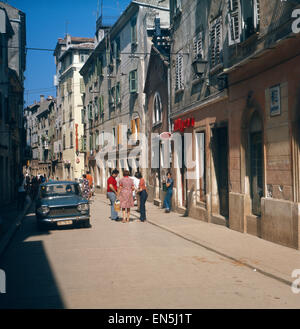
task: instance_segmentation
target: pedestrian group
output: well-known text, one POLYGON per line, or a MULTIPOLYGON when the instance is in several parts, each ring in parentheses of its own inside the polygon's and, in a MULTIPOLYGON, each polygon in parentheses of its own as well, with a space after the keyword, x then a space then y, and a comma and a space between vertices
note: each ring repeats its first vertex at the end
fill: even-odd
MULTIPOLYGON (((130 211, 134 206, 136 201, 137 208, 140 213, 140 221, 142 222, 146 221, 146 203, 148 196, 148 194, 145 180, 140 172, 137 172, 134 176, 130 176, 129 170, 124 170, 123 174, 123 178, 120 179, 118 184, 117 178, 120 172, 116 169, 112 171, 110 176, 107 181, 107 197, 110 201, 111 213, 111 220, 118 221, 120 220, 118 212, 122 210, 122 223, 128 223, 130 220, 130 211)), ((167 192, 163 204, 163 209, 164 207, 167 214, 171 211, 171 202, 173 191, 173 181, 171 173, 167 172, 167 177, 164 183, 164 190, 167 192)))

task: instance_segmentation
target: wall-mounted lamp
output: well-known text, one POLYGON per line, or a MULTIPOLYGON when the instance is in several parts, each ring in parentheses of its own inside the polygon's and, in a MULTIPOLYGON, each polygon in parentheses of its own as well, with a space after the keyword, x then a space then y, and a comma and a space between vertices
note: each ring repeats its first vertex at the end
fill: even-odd
POLYGON ((208 62, 202 59, 202 56, 199 57, 193 61, 192 65, 194 70, 195 74, 200 77, 204 74, 206 67, 206 66, 208 62))

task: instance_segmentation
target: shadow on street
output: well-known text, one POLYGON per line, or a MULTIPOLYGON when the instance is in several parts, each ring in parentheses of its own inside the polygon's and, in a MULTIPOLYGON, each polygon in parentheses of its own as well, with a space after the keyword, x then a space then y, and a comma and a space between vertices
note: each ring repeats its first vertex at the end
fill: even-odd
POLYGON ((59 309, 64 308, 64 303, 60 294, 60 290, 58 286, 53 273, 42 241, 38 240, 38 237, 44 234, 52 234, 48 231, 41 232, 37 230, 35 216, 33 212, 33 206, 30 211, 24 219, 22 224, 16 233, 10 244, 0 260, 0 269, 4 270, 6 275, 6 294, 0 294, 0 309, 41 309, 50 308, 59 309), (27 241, 28 237, 32 239, 37 241, 27 241))

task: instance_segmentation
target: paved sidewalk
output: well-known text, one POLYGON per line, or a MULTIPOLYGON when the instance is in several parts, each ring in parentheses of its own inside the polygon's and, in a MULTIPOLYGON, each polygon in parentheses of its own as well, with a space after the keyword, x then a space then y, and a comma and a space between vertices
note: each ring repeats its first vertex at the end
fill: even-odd
POLYGON ((226 227, 183 216, 174 212, 167 214, 162 210, 150 203, 147 203, 148 214, 148 222, 158 226, 195 243, 209 250, 217 253, 228 258, 232 261, 241 266, 247 266, 258 272, 274 278, 289 285, 296 279, 291 276, 294 269, 300 269, 300 251, 279 245, 248 234, 237 232, 226 227))
POLYGON ((21 210, 17 208, 17 203, 8 205, 5 209, 5 212, 2 212, 0 215, 0 257, 9 243, 15 232, 18 228, 20 225, 23 218, 32 204, 32 199, 31 201, 30 197, 25 201, 24 208, 21 210))
MULTIPOLYGON (((244 234, 219 225, 207 223, 190 217, 186 217, 174 212, 167 214, 161 209, 149 202, 146 203, 147 214, 147 222, 157 226, 181 237, 191 242, 225 257, 238 266, 246 266, 269 277, 271 277, 290 286, 295 279, 291 276, 294 269, 300 269, 300 251, 279 245, 248 234, 244 234)), ((139 218, 139 213, 135 211, 131 211, 133 217, 139 218)))

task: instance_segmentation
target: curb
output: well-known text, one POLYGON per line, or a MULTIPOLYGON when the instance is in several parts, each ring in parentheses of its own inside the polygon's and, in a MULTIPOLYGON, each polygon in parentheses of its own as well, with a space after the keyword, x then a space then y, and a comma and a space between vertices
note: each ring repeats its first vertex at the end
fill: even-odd
POLYGON ((14 224, 11 225, 10 229, 9 229, 1 240, 0 243, 0 259, 13 237, 16 231, 17 231, 21 224, 23 219, 25 216, 28 210, 32 206, 33 202, 34 201, 30 201, 25 207, 22 212, 18 215, 16 220, 14 224))

